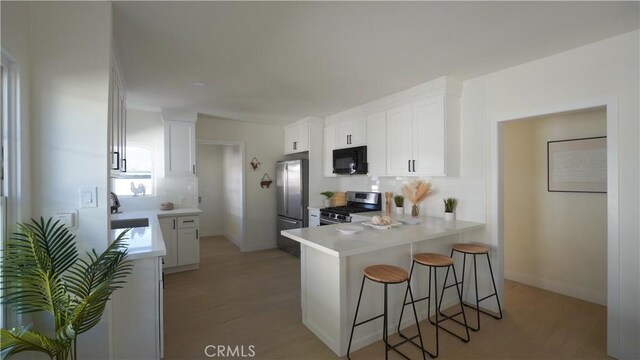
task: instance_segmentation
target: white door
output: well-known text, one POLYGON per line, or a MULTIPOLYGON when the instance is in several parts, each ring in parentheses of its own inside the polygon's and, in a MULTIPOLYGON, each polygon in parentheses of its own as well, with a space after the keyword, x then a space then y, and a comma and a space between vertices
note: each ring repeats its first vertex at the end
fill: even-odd
POLYGON ((445 176, 445 125, 444 96, 438 96, 420 101, 414 103, 414 136, 413 143, 414 145, 415 173, 420 175, 441 176, 445 176))
POLYGON ((412 174, 413 128, 412 120, 413 116, 413 109, 411 103, 391 109, 387 111, 387 119, 386 123, 387 137, 387 175, 411 175, 412 174))
POLYGON ((381 176, 386 175, 386 114, 383 110, 379 112, 367 115, 366 126, 368 173, 371 176, 381 176))

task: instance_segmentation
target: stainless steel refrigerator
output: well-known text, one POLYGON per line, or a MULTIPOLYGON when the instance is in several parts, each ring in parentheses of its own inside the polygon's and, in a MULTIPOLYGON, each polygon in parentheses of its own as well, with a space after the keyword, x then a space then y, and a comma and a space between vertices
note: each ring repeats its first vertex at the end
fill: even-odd
POLYGON ((281 230, 285 230, 306 227, 308 226, 307 212, 308 200, 308 161, 305 159, 294 160, 277 162, 276 175, 277 203, 277 243, 279 248, 296 256, 300 257, 300 244, 297 242, 285 237, 280 234, 281 230))

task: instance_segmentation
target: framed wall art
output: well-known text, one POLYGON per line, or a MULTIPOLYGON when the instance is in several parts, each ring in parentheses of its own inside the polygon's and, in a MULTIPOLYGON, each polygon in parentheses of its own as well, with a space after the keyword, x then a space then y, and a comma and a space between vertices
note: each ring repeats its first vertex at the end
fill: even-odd
POLYGON ((606 136, 598 137, 550 141, 547 142, 548 192, 570 192, 607 193, 607 141, 606 136))

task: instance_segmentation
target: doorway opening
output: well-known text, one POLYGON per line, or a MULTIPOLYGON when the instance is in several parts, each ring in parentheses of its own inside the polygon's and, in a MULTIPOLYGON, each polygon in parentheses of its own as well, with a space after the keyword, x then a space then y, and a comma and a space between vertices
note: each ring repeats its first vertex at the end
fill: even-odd
MULTIPOLYGON (((611 252, 618 244, 617 223, 611 220, 617 203, 617 159, 617 111, 608 105, 563 110, 496 122, 497 188, 497 242, 503 265, 504 287, 524 284, 589 302, 588 322, 584 323, 585 337, 591 337, 589 341, 607 352, 608 344, 615 338, 616 318, 619 309, 615 302, 615 295, 620 292, 616 280, 620 274, 611 271, 619 253, 611 252), (604 172, 607 192, 583 192, 549 191, 549 169, 555 165, 548 153, 548 142, 608 136, 604 158, 607 162, 604 172)), ((583 150, 570 156, 592 156, 583 150)), ((565 167, 582 166, 582 164, 563 163, 565 167)), ((538 305, 533 299, 530 305, 538 305)))
POLYGON ((245 217, 244 194, 244 144, 239 142, 229 142, 206 140, 199 140, 197 146, 198 189, 199 193, 198 199, 199 207, 202 212, 200 216, 200 230, 202 237, 222 235, 242 250, 244 243, 244 221, 245 217))

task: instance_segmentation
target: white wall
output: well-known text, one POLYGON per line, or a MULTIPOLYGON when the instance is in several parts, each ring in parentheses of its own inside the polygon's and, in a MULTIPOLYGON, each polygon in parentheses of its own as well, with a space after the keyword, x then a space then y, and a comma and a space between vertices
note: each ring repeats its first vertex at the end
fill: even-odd
MULTIPOLYGON (((609 102, 612 106, 607 110, 608 134, 609 143, 617 138, 617 152, 610 152, 610 157, 619 159, 618 170, 610 172, 618 186, 618 194, 612 192, 608 194, 608 307, 608 340, 609 354, 616 357, 640 358, 640 284, 637 279, 640 272, 638 259, 640 254, 638 221, 640 217, 639 176, 640 155, 639 102, 639 31, 629 33, 532 62, 470 80, 464 83, 463 100, 463 129, 470 124, 483 124, 478 133, 488 135, 487 142, 475 144, 477 153, 490 153, 485 162, 487 176, 488 222, 487 235, 494 247, 501 245, 497 235, 499 186, 496 176, 499 164, 497 153, 497 123, 501 121, 588 107, 609 102), (615 236, 619 232, 619 247, 615 247, 615 236), (611 279, 615 273, 619 273, 619 279, 611 279), (619 205, 615 200, 617 194, 619 199, 619 205), (618 291, 611 291, 618 285, 618 291), (476 109, 469 112, 467 107, 476 109), (619 219, 619 226, 614 226, 619 219)), ((502 275, 502 266, 498 266, 498 276, 502 275)), ((501 261, 501 248, 499 254, 495 260, 501 261)))
POLYGON ((123 211, 149 210, 159 210, 161 203, 170 201, 174 203, 176 208, 190 208, 197 207, 197 200, 198 178, 184 177, 164 178, 164 128, 160 113, 131 109, 127 109, 127 142, 150 144, 155 149, 154 162, 155 195, 142 197, 122 196, 120 198, 123 211))
MULTIPOLYGON (((103 251, 109 242, 108 223, 108 153, 107 142, 111 31, 111 3, 84 3, 46 2, 29 4, 29 90, 31 130, 32 181, 31 192, 33 217, 49 216, 57 210, 79 208, 79 187, 84 186, 97 186, 97 207, 79 209, 79 227, 75 232, 80 252, 94 248, 99 252, 103 251)), ((106 318, 90 332, 79 336, 79 357, 98 359, 109 358, 108 325, 106 318)))
POLYGON ((247 122, 242 122, 225 119, 199 116, 196 126, 196 136, 198 140, 237 141, 245 144, 245 159, 238 164, 245 170, 244 187, 245 191, 244 208, 244 225, 242 251, 249 251, 276 247, 276 215, 275 183, 268 189, 260 188, 260 181, 265 172, 275 181, 275 164, 281 158, 283 150, 283 132, 281 126, 247 122), (254 156, 262 163, 257 171, 253 171, 249 163, 254 156))
POLYGON ((226 207, 223 194, 227 193, 223 189, 224 172, 229 170, 223 164, 223 152, 225 146, 221 145, 198 144, 196 157, 198 173, 198 181, 199 195, 202 200, 199 204, 199 208, 203 211, 200 217, 200 232, 201 236, 210 236, 223 234, 222 226, 223 222, 224 210, 226 207))
POLYGON ((223 195, 223 225, 222 229, 224 236, 235 244, 243 251, 245 246, 244 230, 245 223, 243 195, 243 189, 244 183, 242 175, 242 165, 243 161, 240 146, 225 146, 223 149, 222 159, 223 169, 223 183, 222 187, 223 195))
POLYGON ((607 269, 607 195, 603 193, 547 192, 547 141, 606 136, 606 112, 602 109, 591 110, 509 122, 502 126, 503 145, 504 225, 505 278, 593 302, 606 305, 607 285, 606 281, 607 269))

